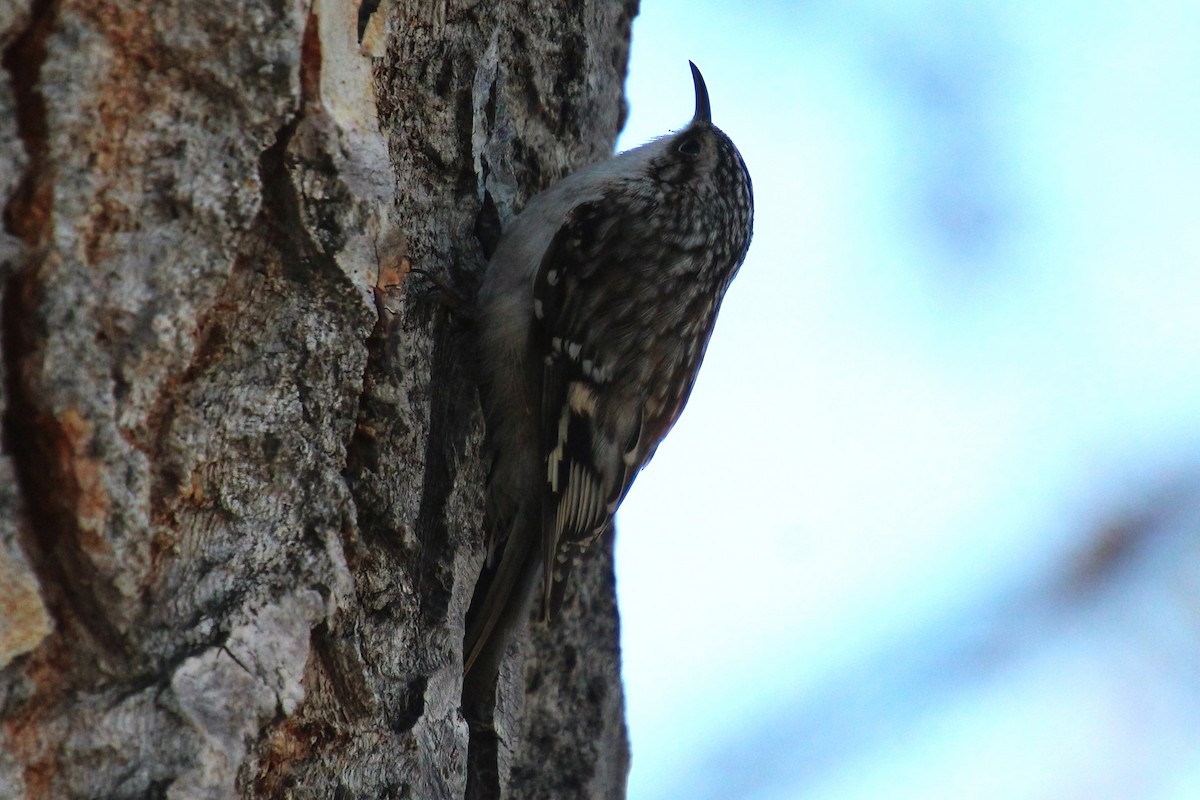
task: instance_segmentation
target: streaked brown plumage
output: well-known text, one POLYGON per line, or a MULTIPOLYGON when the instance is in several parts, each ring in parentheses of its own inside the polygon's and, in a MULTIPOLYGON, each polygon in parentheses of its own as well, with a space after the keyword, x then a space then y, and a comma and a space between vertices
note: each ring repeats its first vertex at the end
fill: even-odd
POLYGON ((534 198, 502 237, 485 275, 478 302, 483 399, 492 459, 486 510, 488 560, 469 613, 465 653, 465 670, 495 672, 510 629, 528 614, 529 599, 537 594, 544 619, 552 619, 562 602, 572 567, 609 525, 633 481, 682 412, 695 380, 724 294, 745 257, 751 239, 753 208, 751 181, 740 154, 729 138, 711 123, 707 89, 693 64, 697 111, 687 128, 572 174, 534 198))

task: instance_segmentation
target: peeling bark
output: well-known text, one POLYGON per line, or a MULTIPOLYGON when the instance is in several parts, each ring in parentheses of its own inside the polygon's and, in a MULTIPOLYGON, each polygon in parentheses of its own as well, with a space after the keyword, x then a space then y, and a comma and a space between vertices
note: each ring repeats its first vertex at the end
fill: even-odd
POLYGON ((559 625, 515 644, 504 671, 494 732, 472 734, 460 711, 463 619, 481 560, 482 426, 474 385, 471 321, 438 306, 413 267, 469 293, 501 228, 529 196, 572 168, 609 153, 624 117, 622 89, 634 3, 344 3, 39 0, 0 7, 0 192, 5 211, 0 243, 0 413, 0 797, 615 797, 623 794, 627 761, 610 550, 582 573, 559 625))

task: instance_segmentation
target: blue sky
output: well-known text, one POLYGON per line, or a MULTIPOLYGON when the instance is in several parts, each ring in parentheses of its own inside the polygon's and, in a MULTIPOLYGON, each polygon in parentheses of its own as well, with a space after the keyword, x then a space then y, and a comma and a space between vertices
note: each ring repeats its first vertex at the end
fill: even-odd
POLYGON ((1164 520, 1160 547, 1088 601, 1065 603, 1047 588, 1113 517, 1154 499, 1165 481, 1200 486, 1200 95, 1200 7, 1193 3, 711 3, 646 0, 635 23, 623 149, 685 124, 693 110, 688 58, 706 74, 715 122, 737 142, 755 179, 755 243, 727 298, 690 406, 618 514, 618 568, 634 798, 1200 797, 1200 692, 1196 647, 1173 646, 1186 624, 1156 634, 1158 622, 1200 600, 1200 588, 1160 598, 1153 590, 1192 556, 1199 512, 1164 520), (969 653, 1002 646, 987 670, 960 666, 969 653), (1159 647, 1161 659, 1129 659, 1159 647))

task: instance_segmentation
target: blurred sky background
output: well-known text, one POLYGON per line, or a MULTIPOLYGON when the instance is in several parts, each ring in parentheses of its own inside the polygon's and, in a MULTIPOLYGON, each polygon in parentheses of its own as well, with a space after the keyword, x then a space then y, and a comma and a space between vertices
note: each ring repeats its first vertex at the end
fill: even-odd
POLYGON ((724 2, 644 0, 634 27, 623 150, 686 123, 694 108, 687 59, 694 59, 708 80, 715 122, 739 145, 754 179, 758 215, 750 254, 726 301, 689 409, 634 488, 619 515, 618 572, 634 800, 918 798, 1194 800, 1200 792, 1200 2, 724 2))

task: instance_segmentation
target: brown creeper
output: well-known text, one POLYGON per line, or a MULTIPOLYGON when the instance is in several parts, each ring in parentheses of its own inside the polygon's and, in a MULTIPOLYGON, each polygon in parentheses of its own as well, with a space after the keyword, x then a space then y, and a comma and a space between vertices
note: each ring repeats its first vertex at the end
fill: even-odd
POLYGON ((746 255, 751 237, 753 210, 751 180, 737 148, 712 122, 706 85, 694 63, 695 115, 687 128, 571 174, 532 199, 502 237, 483 279, 478 300, 483 402, 492 462, 485 510, 488 561, 469 614, 465 647, 467 672, 484 663, 494 672, 510 629, 525 615, 540 573, 542 614, 549 621, 559 609, 571 567, 607 528, 632 483, 679 416, 694 384, 723 296, 746 255))

